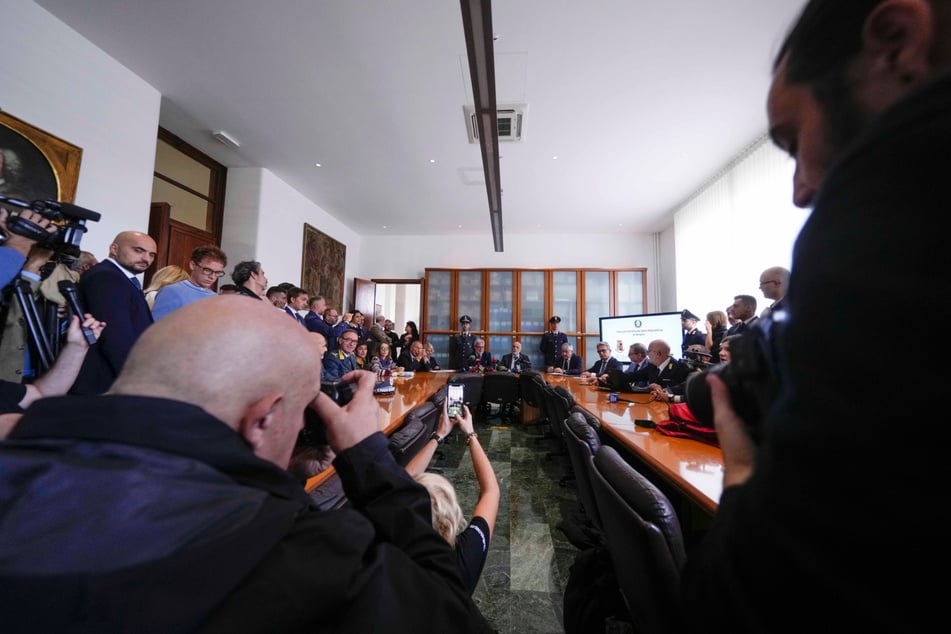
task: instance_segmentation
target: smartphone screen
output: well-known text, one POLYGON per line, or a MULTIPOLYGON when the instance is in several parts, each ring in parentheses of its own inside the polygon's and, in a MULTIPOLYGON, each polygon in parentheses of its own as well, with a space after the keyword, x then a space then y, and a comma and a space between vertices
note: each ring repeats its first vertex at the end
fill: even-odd
POLYGON ((462 411, 464 395, 464 386, 461 384, 449 384, 447 397, 448 403, 447 410, 450 417, 462 415, 462 411))

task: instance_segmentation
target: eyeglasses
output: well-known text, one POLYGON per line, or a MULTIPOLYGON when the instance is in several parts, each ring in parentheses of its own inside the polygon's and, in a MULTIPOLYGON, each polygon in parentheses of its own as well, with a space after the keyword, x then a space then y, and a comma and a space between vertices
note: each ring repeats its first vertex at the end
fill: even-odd
POLYGON ((359 340, 356 338, 342 337, 341 340, 345 342, 351 343, 355 343, 359 340))
POLYGON ((212 276, 216 278, 222 278, 225 274, 225 270, 216 270, 205 267, 199 265, 198 267, 205 275, 212 276))
POLYGON ((610 351, 606 348, 598 348, 597 351, 599 353, 606 352, 610 351))
POLYGON ((774 280, 770 280, 768 281, 760 282, 759 285, 760 288, 768 284, 778 284, 779 282, 774 280))

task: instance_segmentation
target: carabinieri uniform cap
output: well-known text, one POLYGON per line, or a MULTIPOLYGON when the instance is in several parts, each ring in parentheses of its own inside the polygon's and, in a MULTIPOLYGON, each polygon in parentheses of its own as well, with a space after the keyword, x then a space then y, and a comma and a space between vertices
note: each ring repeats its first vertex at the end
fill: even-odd
POLYGON ((462 315, 459 320, 460 323, 471 323, 472 321, 469 315, 462 315))
POLYGON ((561 318, 559 316, 555 315, 550 318, 549 323, 559 323, 561 322, 561 318))
POLYGON ((681 314, 681 319, 692 319, 699 322, 700 318, 688 310, 684 309, 681 314))

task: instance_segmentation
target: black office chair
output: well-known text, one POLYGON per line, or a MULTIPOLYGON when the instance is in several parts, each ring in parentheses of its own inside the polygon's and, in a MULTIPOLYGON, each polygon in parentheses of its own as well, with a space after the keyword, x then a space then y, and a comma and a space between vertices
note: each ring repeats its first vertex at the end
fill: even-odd
POLYGON ((575 476, 578 494, 584 515, 588 522, 594 530, 600 533, 602 529, 601 521, 591 482, 593 466, 593 457, 600 449, 602 444, 598 431, 600 420, 576 404, 566 422, 565 440, 575 476), (596 422, 598 427, 592 424, 592 420, 596 422))
POLYGON ((546 422, 544 414, 544 406, 541 402, 541 388, 545 383, 538 372, 526 370, 519 375, 519 388, 522 405, 522 424, 537 424, 542 425, 546 422), (537 417, 532 419, 525 419, 525 410, 526 405, 532 408, 539 413, 537 417))
POLYGON ((403 425, 389 437, 389 447, 399 465, 405 466, 423 447, 436 427, 441 410, 430 401, 426 401, 411 410, 407 415, 403 425))
POLYGON ((490 413, 490 405, 497 405, 499 409, 499 417, 503 423, 510 424, 518 407, 520 398, 519 379, 517 375, 509 372, 494 372, 486 374, 483 378, 483 384, 481 404, 486 418, 490 413))
POLYGON ((429 399, 437 408, 441 410, 442 408, 448 393, 448 386, 444 385, 438 389, 429 399))
MULTIPOLYGON (((560 386, 547 386, 546 397, 545 401, 548 406, 548 415, 550 422, 550 437, 555 445, 555 449, 546 453, 546 458, 550 459, 556 456, 563 456, 568 455, 564 439, 564 429, 565 421, 571 413, 571 409, 574 405, 574 398, 564 387, 560 386)), ((563 487, 571 478, 569 462, 567 466, 568 472, 559 482, 563 487)))
POLYGON ((610 446, 603 445, 594 457, 591 482, 602 523, 603 533, 634 630, 640 633, 664 633, 681 631, 680 581, 686 555, 682 531, 677 515, 668 498, 652 483, 639 473, 610 446))

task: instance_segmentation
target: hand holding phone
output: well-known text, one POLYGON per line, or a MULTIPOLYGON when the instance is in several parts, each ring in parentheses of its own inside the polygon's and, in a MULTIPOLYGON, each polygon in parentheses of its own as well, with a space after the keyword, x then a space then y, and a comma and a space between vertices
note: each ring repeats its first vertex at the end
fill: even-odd
POLYGON ((461 417, 462 413, 462 408, 464 400, 464 386, 461 384, 451 384, 448 385, 448 393, 447 398, 448 404, 447 411, 449 418, 461 417))

